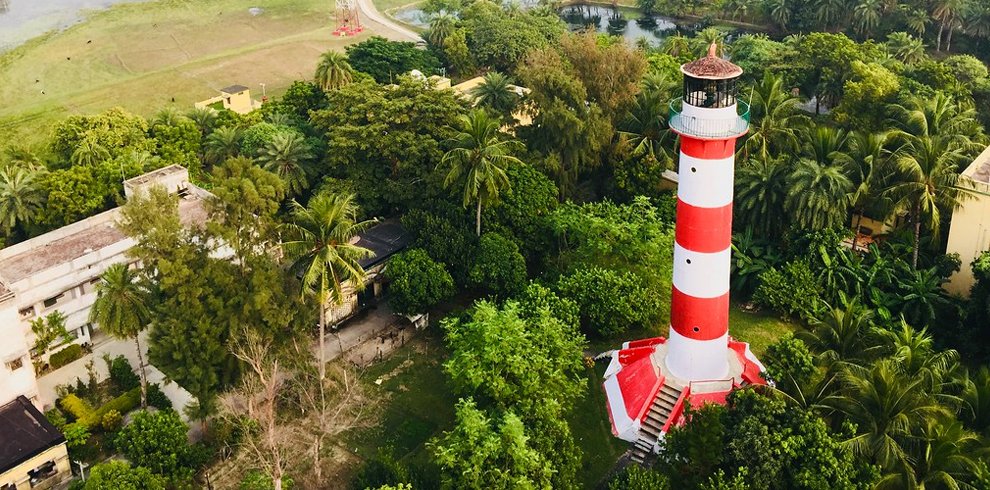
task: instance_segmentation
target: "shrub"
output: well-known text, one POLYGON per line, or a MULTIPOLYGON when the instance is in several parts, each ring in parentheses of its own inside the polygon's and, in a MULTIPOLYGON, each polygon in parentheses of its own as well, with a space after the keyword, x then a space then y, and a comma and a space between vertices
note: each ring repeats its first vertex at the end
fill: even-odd
POLYGON ((109 410, 103 415, 101 423, 103 430, 108 432, 112 432, 119 428, 122 421, 122 416, 120 412, 116 410, 109 410))
POLYGON ((163 392, 158 384, 148 384, 147 401, 148 405, 163 410, 173 409, 173 405, 171 401, 163 392))
POLYGON ((386 277, 390 282, 391 299, 390 303, 398 313, 406 314, 421 313, 453 295, 455 291, 453 279, 444 266, 430 258, 428 254, 422 249, 412 249, 391 259, 385 272, 386 277))
POLYGON ((582 329, 587 333, 605 337, 624 332, 630 328, 642 328, 652 321, 660 308, 657 298, 641 286, 641 281, 635 274, 596 267, 578 269, 570 275, 561 277, 557 285, 560 295, 575 302, 580 310, 582 329))
POLYGON ((132 422, 121 429, 115 440, 116 448, 135 465, 149 468, 153 472, 180 480, 191 477, 194 470, 191 464, 195 458, 191 447, 188 443, 187 436, 188 427, 181 420, 174 409, 154 412, 140 412, 135 415, 132 422))
POLYGON ((57 408, 52 408, 44 413, 47 420, 54 426, 61 431, 67 423, 65 415, 57 408))
POLYGON ((803 341, 789 334, 769 346, 762 357, 766 370, 767 377, 778 382, 791 383, 795 386, 804 386, 809 383, 816 370, 814 363, 814 358, 803 341))
POLYGON ((122 355, 118 356, 107 362, 109 374, 109 378, 117 394, 128 391, 140 386, 140 377, 136 374, 127 358, 122 355))
POLYGON ((81 421, 90 417, 93 415, 94 411, 90 404, 74 394, 69 394, 62 398, 59 403, 60 407, 69 414, 72 421, 81 421))
POLYGON ((57 369, 66 365, 82 357, 83 353, 82 345, 76 344, 71 344, 65 348, 51 355, 49 359, 49 363, 52 369, 57 369))
POLYGON ((759 285, 756 290, 753 300, 758 304, 772 308, 786 317, 795 316, 805 319, 812 317, 821 307, 821 301, 822 289, 806 261, 798 260, 786 263, 782 269, 772 268, 759 275, 759 285))
MULTIPOLYGON (((272 479, 262 472, 257 470, 250 470, 243 478, 238 486, 239 490, 272 490, 274 487, 272 483, 272 479)), ((288 490, 294 489, 294 482, 289 476, 282 476, 282 490, 288 490)))
POLYGON ((473 286, 481 288, 500 297, 512 297, 520 293, 525 288, 527 275, 525 260, 516 244, 503 236, 496 233, 486 233, 481 237, 477 255, 469 273, 469 279, 473 286))
POLYGON ((59 402, 61 407, 73 417, 75 422, 83 425, 91 430, 101 428, 104 417, 108 412, 115 411, 122 415, 132 410, 140 404, 140 389, 138 388, 127 392, 120 396, 111 400, 102 406, 95 410, 86 402, 73 394, 68 395, 59 402))
POLYGON ((83 488, 87 490, 164 490, 167 484, 162 477, 154 474, 144 467, 132 467, 125 461, 114 460, 98 464, 93 467, 89 478, 83 488))
POLYGON ((73 449, 85 445, 90 435, 88 428, 83 424, 76 422, 64 426, 62 431, 66 440, 66 444, 69 449, 73 449))

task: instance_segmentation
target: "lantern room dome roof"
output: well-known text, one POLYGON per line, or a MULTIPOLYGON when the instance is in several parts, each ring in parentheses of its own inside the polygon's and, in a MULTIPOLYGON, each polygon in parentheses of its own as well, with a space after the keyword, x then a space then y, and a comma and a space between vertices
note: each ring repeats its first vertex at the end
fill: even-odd
POLYGON ((681 70, 684 74, 695 78, 717 80, 729 79, 739 77, 743 72, 742 68, 728 61, 717 56, 717 44, 713 42, 710 46, 707 56, 685 64, 681 66, 681 70))

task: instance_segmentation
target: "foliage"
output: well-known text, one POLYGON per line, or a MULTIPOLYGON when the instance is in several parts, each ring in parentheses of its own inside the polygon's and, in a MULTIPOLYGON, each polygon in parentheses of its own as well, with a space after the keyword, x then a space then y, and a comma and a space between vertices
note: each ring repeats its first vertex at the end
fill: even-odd
POLYGON ((111 460, 93 466, 83 488, 85 490, 165 490, 167 482, 159 475, 155 474, 143 467, 133 467, 125 461, 111 460))
POLYGON ((390 283, 390 303, 396 312, 403 314, 423 313, 453 295, 456 291, 453 280, 443 265, 434 261, 423 249, 410 249, 390 259, 385 275, 390 283))
POLYGON ((625 469, 609 482, 608 487, 609 490, 666 490, 670 488, 670 481, 663 473, 637 465, 629 465, 625 469))
POLYGON ((166 396, 157 383, 153 383, 148 386, 147 401, 148 405, 156 408, 160 410, 166 410, 173 409, 173 405, 170 399, 166 396))
MULTIPOLYGON (((31 322, 31 330, 35 337, 35 342, 31 349, 39 354, 46 352, 52 347, 56 347, 72 340, 66 329, 66 317, 60 310, 56 310, 43 317, 34 318, 31 322)), ((69 359, 54 367, 56 368, 66 364, 79 357, 78 353, 68 352, 61 355, 60 358, 69 359)), ((59 353, 56 353, 51 356, 53 357, 59 353)), ((81 345, 78 350, 81 352, 81 345)))
POLYGON ((176 481, 180 481, 192 475, 194 458, 191 446, 189 446, 186 435, 188 428, 181 420, 175 411, 158 411, 154 412, 138 412, 130 423, 120 430, 115 440, 115 447, 135 465, 148 468, 154 473, 160 474, 176 481))
POLYGON ((522 316, 528 318, 532 317, 545 310, 569 327, 577 329, 580 325, 580 311, 578 305, 572 300, 559 296, 550 288, 532 281, 521 294, 515 298, 519 303, 522 316))
POLYGON ((363 42, 347 46, 346 50, 349 63, 354 70, 369 74, 379 83, 390 83, 400 75, 404 75, 415 69, 425 74, 430 75, 434 74, 439 66, 439 62, 431 52, 419 49, 411 42, 403 42, 391 41, 379 36, 373 36, 363 42))
POLYGON ((149 129, 147 121, 142 117, 129 113, 121 108, 113 108, 97 115, 72 115, 58 122, 52 127, 49 145, 54 156, 60 164, 66 164, 73 159, 73 155, 84 142, 90 142, 92 146, 102 149, 106 159, 114 159, 132 151, 152 151, 155 143, 148 139, 147 134, 149 129))
POLYGON ((138 282, 127 263, 118 263, 110 266, 103 273, 96 287, 97 297, 89 313, 89 321, 97 324, 112 337, 123 339, 134 339, 141 371, 142 405, 145 404, 146 381, 142 350, 138 336, 151 320, 150 300, 147 288, 138 282))
POLYGON ((774 380, 779 384, 791 386, 803 386, 809 383, 817 371, 814 362, 814 357, 802 340, 789 335, 768 346, 766 351, 761 357, 766 369, 766 375, 768 379, 774 380))
POLYGON ((532 165, 509 165, 505 172, 508 179, 508 186, 500 195, 498 201, 484 211, 484 218, 491 230, 515 241, 523 255, 530 263, 547 252, 551 245, 551 235, 549 218, 558 205, 557 197, 558 191, 552 180, 532 165))
POLYGON ((61 431, 62 429, 68 422, 65 416, 61 410, 57 407, 53 407, 44 413, 46 419, 57 429, 61 431))
POLYGON ((140 386, 140 378, 134 371, 130 363, 125 356, 119 355, 111 359, 107 356, 104 358, 107 362, 109 378, 115 392, 122 393, 131 390, 140 386))
POLYGON ((525 259, 520 253, 517 244, 497 233, 486 233, 481 236, 474 262, 469 271, 469 280, 473 286, 490 292, 503 298, 512 297, 521 292, 525 286, 527 276, 525 259))
POLYGON ((74 394, 69 394, 59 399, 59 406, 72 417, 72 421, 82 421, 91 418, 93 413, 93 408, 84 400, 83 400, 74 394))
POLYGON ((642 281, 635 274, 596 267, 576 269, 573 273, 561 277, 557 285, 560 295, 576 303, 580 311, 582 330, 600 337, 608 337, 634 329, 644 328, 655 324, 657 312, 660 308, 658 298, 642 285, 642 281))
POLYGON ((77 344, 70 344, 70 345, 58 351, 50 356, 49 363, 52 369, 57 369, 81 358, 84 353, 81 345, 77 344))
POLYGON ((402 221, 403 227, 411 232, 415 239, 415 246, 424 249, 433 259, 446 265, 458 287, 467 285, 469 272, 472 266, 478 239, 472 231, 460 206, 438 201, 433 210, 416 209, 403 216, 402 221))
POLYGON ((466 31, 467 45, 476 64, 480 66, 486 66, 505 73, 510 72, 529 50, 545 48, 553 44, 565 32, 565 27, 554 11, 542 11, 538 9, 523 11, 506 12, 498 3, 487 1, 473 2, 460 12, 461 24, 466 31))
POLYGON ((103 430, 107 432, 113 432, 119 428, 123 420, 123 418, 120 412, 116 410, 110 410, 104 413, 100 424, 103 430))
POLYGON ((84 424, 78 422, 74 422, 66 425, 62 428, 62 432, 66 440, 66 446, 70 449, 74 449, 79 448, 85 445, 90 436, 89 428, 84 424))
POLYGON ((816 313, 820 307, 821 287, 806 261, 797 260, 789 262, 781 268, 774 267, 759 274, 759 283, 753 298, 755 302, 772 308, 784 315, 806 318, 816 313))
POLYGON ((314 78, 316 85, 326 91, 335 90, 351 82, 353 69, 350 64, 347 57, 338 51, 331 50, 324 53, 321 57, 314 78))
POLYGON ((35 222, 39 216, 45 199, 45 195, 39 184, 39 173, 22 168, 8 167, 0 171, 0 225, 8 236, 17 227, 25 227, 35 222))
MULTIPOLYGON (((238 487, 239 490, 273 490, 272 480, 261 471, 251 470, 243 477, 238 487)), ((282 490, 291 490, 295 486, 293 480, 288 476, 283 476, 281 483, 282 490)))

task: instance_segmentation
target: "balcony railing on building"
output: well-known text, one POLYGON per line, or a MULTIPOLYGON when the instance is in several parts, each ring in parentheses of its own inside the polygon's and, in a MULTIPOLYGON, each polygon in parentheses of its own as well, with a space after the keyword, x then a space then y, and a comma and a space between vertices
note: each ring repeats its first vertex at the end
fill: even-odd
POLYGON ((684 100, 679 97, 672 100, 669 105, 669 116, 668 123, 669 127, 678 133, 701 138, 724 138, 742 135, 748 131, 750 120, 750 105, 746 102, 736 98, 736 117, 723 119, 715 118, 700 118, 684 114, 683 107, 684 100))

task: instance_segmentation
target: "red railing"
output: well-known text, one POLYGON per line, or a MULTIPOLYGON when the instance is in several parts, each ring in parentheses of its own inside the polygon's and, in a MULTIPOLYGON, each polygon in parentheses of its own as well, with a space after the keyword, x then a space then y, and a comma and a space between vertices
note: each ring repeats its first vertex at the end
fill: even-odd
POLYGON ((675 420, 679 419, 683 412, 684 407, 684 403, 690 395, 691 389, 690 385, 683 390, 672 408, 669 416, 662 429, 662 433, 667 433, 675 420))
POLYGON ((656 383, 652 388, 647 399, 649 402, 644 404, 637 416, 635 420, 642 422, 646 417, 653 404, 658 392, 661 390, 665 382, 665 377, 662 375, 658 375, 658 379, 656 383))

